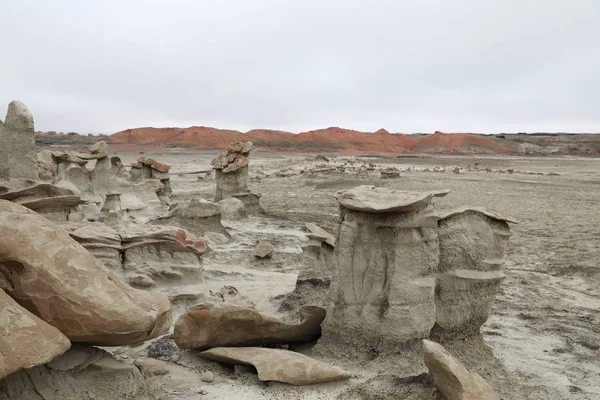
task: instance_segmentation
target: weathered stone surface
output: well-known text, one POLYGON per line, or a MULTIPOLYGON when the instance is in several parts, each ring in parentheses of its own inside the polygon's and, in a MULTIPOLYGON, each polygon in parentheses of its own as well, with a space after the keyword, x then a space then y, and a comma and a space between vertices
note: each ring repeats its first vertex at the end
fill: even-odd
POLYGON ((4 124, 0 124, 0 170, 0 179, 20 178, 36 180, 39 176, 38 172, 37 153, 35 143, 35 138, 33 118, 31 114, 25 105, 18 101, 12 101, 9 105, 4 124))
POLYGON ((211 163, 216 172, 216 189, 214 202, 217 202, 230 197, 235 193, 243 193, 248 192, 247 186, 248 176, 249 153, 253 147, 251 142, 234 142, 229 145, 228 149, 219 154, 211 163))
POLYGON ((444 397, 448 400, 497 400, 499 399, 491 386, 479 375, 470 371, 461 363, 456 359, 442 346, 437 343, 427 340, 423 340, 423 352, 425 364, 429 370, 435 384, 444 397))
POLYGON ((351 375, 340 368, 291 351, 256 347, 232 348, 217 347, 200 353, 201 357, 220 362, 231 364, 253 365, 256 369, 260 380, 265 381, 277 381, 295 385, 306 385, 348 379, 351 375))
POLYGON ((332 247, 335 247, 335 237, 331 234, 326 231, 315 224, 313 223, 306 223, 305 226, 308 231, 314 234, 322 236, 326 238, 325 242, 332 247))
POLYGON ((443 190, 432 192, 416 192, 400 191, 372 186, 364 186, 359 186, 347 191, 337 193, 336 198, 342 206, 350 210, 369 212, 373 213, 382 212, 409 212, 421 209, 435 197, 442 197, 449 193, 449 190, 443 190))
POLYGON ((201 237, 207 232, 213 232, 220 233, 229 237, 229 233, 221 223, 221 210, 217 204, 203 199, 192 199, 188 204, 181 204, 170 211, 167 216, 154 219, 150 223, 153 225, 163 225, 176 226, 184 229, 196 236, 201 237))
POLYGON ((244 204, 241 200, 234 198, 227 198, 222 200, 217 203, 220 209, 222 218, 232 220, 239 220, 243 219, 247 217, 246 209, 244 204))
POLYGON ((231 194, 232 197, 239 200, 244 204, 246 211, 248 215, 262 215, 265 213, 260 203, 260 199, 262 195, 257 193, 253 193, 248 191, 241 193, 235 193, 231 194))
POLYGON ((259 258, 263 258, 270 257, 272 254, 274 249, 272 244, 269 242, 265 240, 260 240, 256 246, 253 253, 255 257, 259 258))
POLYGON ((151 168, 164 173, 169 171, 171 167, 168 165, 161 163, 154 159, 142 156, 141 156, 137 158, 137 162, 143 165, 151 167, 151 168))
POLYGON ((46 363, 67 350, 71 345, 70 341, 58 330, 40 319, 19 305, 0 289, 0 379, 20 369, 29 368, 46 363))
POLYGON ((498 213, 487 209, 465 207, 460 209, 438 214, 438 230, 440 257, 437 269, 438 275, 436 281, 436 325, 434 329, 434 337, 440 338, 449 337, 462 337, 477 333, 488 318, 499 286, 505 277, 501 270, 510 235, 510 229, 505 218, 498 213))
POLYGON ((12 201, 37 212, 54 221, 64 221, 69 220, 81 213, 77 210, 77 206, 83 203, 83 200, 71 190, 63 188, 47 183, 24 179, 11 179, 0 184, 0 199, 12 201))
POLYGON ((135 359, 134 364, 143 372, 145 372, 151 375, 159 375, 157 376, 167 375, 169 372, 168 364, 166 362, 152 358, 146 357, 135 359))
POLYGON ((156 337, 168 330, 171 322, 171 308, 167 297, 130 288, 103 265, 61 228, 39 215, 30 213, 24 208, 15 212, 15 205, 4 201, 0 201, 0 288, 5 290, 19 304, 49 324, 56 327, 72 341, 111 346, 133 343, 156 337))
POLYGON ((434 196, 431 192, 406 194, 377 187, 374 203, 370 204, 365 196, 375 189, 369 187, 359 187, 349 191, 350 195, 341 194, 338 198, 351 202, 340 201, 340 227, 335 250, 335 272, 331 286, 331 300, 323 327, 323 335, 329 340, 344 340, 359 346, 392 346, 411 340, 427 338, 435 322, 436 314, 434 300, 435 278, 433 274, 439 262, 439 246, 437 236, 437 221, 430 203, 434 196), (370 211, 358 211, 346 208, 345 204, 361 209, 370 211))
POLYGON ((319 307, 306 306, 299 309, 301 323, 297 324, 289 324, 277 319, 265 316, 254 309, 226 304, 214 304, 205 303, 194 306, 184 313, 176 322, 174 328, 174 341, 181 348, 187 349, 194 348, 203 349, 220 346, 247 346, 265 344, 283 344, 315 341, 320 335, 320 326, 325 316, 325 310, 319 307))
POLYGON ((118 361, 105 351, 92 347, 76 345, 46 365, 39 366, 12 374, 0 382, 0 400, 67 400, 100 399, 147 400, 153 391, 138 369, 133 365, 118 361))
POLYGON ((93 154, 103 154, 107 153, 108 149, 108 144, 104 141, 99 141, 89 146, 88 150, 93 154))

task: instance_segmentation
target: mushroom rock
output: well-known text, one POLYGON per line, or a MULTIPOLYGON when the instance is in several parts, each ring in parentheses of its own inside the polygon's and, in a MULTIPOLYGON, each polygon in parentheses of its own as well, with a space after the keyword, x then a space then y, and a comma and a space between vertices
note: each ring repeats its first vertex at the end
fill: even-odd
POLYGON ((0 291, 0 380, 10 374, 24 368, 29 368, 49 362, 55 357, 65 352, 71 345, 70 341, 57 329, 43 321, 19 305, 2 290, 0 291))
POLYGON ((487 381, 478 374, 470 371, 460 362, 451 355, 444 347, 437 343, 427 340, 423 340, 423 351, 424 361, 433 379, 435 385, 446 400, 498 400, 499 398, 487 381))
MULTIPOLYGON (((159 172, 166 173, 170 170, 170 166, 159 162, 151 158, 141 156, 137 158, 137 162, 143 166, 149 167, 159 172)), ((151 171, 149 175, 148 177, 151 177, 151 171)))
POLYGON ((340 368, 292 351, 257 347, 228 348, 219 347, 200 352, 199 356, 207 359, 230 364, 252 365, 256 368, 260 381, 277 381, 295 385, 307 385, 348 379, 351 375, 340 368))
POLYGON ((405 192, 367 186, 360 186, 336 195, 340 208, 340 224, 335 251, 336 266, 331 285, 331 299, 323 326, 323 341, 342 341, 361 346, 395 345, 417 339, 427 338, 435 322, 436 314, 434 299, 435 281, 434 274, 439 260, 439 246, 437 232, 437 220, 433 212, 432 200, 437 196, 445 196, 449 191, 427 192, 405 192))
POLYGON ((236 193, 243 193, 248 192, 247 186, 248 176, 248 166, 249 162, 248 158, 249 154, 253 147, 252 142, 234 142, 229 145, 227 149, 218 155, 211 163, 216 172, 216 189, 214 202, 217 202, 225 198, 229 198, 236 193))
POLYGON ((481 207, 463 207, 461 208, 438 213, 438 232, 440 251, 440 257, 437 269, 436 288, 436 324, 432 333, 435 338, 462 337, 479 332, 480 327, 487 321, 500 284, 504 278, 502 268, 509 238, 511 235, 508 223, 517 223, 514 219, 481 207))
POLYGON ((202 199, 192 199, 188 204, 181 204, 169 211, 168 215, 151 220, 149 224, 156 225, 163 225, 176 226, 184 229, 196 236, 202 237, 206 232, 215 232, 231 237, 221 222, 221 210, 218 204, 202 199))
POLYGON ((39 179, 39 175, 38 168, 33 117, 25 105, 18 101, 12 101, 9 105, 4 123, 0 122, 0 179, 21 178, 35 180, 39 179))
POLYGON ((43 217, 15 204, 0 200, 0 287, 20 305, 60 331, 72 341, 111 346, 129 344, 157 337, 169 329, 171 322, 171 306, 166 296, 134 289, 123 282, 62 229, 43 217))
POLYGON ((289 324, 277 319, 265 316, 253 309, 224 303, 215 305, 207 303, 203 303, 193 307, 180 316, 174 327, 174 342, 182 349, 204 349, 221 346, 246 346, 270 344, 284 344, 308 342, 318 339, 321 333, 321 324, 325 316, 325 308, 310 306, 304 306, 299 309, 300 319, 300 324, 289 324))

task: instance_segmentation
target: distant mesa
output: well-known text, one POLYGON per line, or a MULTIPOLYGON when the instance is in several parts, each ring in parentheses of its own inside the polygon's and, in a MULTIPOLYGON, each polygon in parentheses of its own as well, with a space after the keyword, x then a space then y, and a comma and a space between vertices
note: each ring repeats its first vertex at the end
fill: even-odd
POLYGON ((401 153, 432 153, 505 154, 511 152, 491 138, 470 134, 447 134, 437 131, 433 134, 422 137, 390 132, 382 128, 372 133, 334 127, 303 132, 296 134, 284 131, 263 129, 256 129, 243 133, 238 131, 199 126, 193 126, 188 128, 154 128, 150 127, 130 129, 115 133, 109 138, 112 144, 150 145, 160 147, 177 147, 207 149, 223 149, 231 142, 242 141, 252 141, 258 151, 304 152, 401 153))

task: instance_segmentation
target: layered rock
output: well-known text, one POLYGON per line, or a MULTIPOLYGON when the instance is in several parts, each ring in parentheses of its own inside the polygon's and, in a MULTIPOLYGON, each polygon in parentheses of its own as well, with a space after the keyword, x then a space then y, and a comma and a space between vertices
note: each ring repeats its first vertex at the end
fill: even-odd
POLYGON ((510 234, 509 222, 516 223, 513 219, 503 216, 496 212, 480 207, 463 207, 438 214, 438 232, 440 248, 440 258, 437 271, 435 300, 436 306, 436 323, 433 334, 438 338, 463 337, 478 332, 480 328, 488 319, 498 288, 504 277, 502 268, 510 234))
POLYGON ((19 101, 12 101, 9 105, 4 123, 0 122, 0 179, 20 178, 34 180, 39 179, 35 141, 34 123, 32 115, 24 104, 19 101))
POLYGON ((171 309, 167 297, 130 288, 57 225, 25 208, 10 202, 0 201, 0 288, 6 291, 16 302, 49 324, 57 328, 73 342, 83 342, 108 346, 134 343, 159 336, 169 329, 171 321, 171 309))
POLYGON ((222 199, 232 197, 233 194, 248 192, 247 186, 248 174, 249 154, 253 147, 252 142, 234 142, 229 145, 227 149, 218 155, 211 163, 216 172, 215 182, 216 181, 215 203, 222 200, 222 199))
POLYGON ((10 374, 24 368, 29 368, 46 363, 67 350, 72 345, 67 337, 55 328, 20 306, 2 290, 0 291, 0 380, 10 374))
POLYGON ((229 234, 221 223, 221 208, 216 204, 203 199, 192 199, 188 204, 180 204, 171 210, 166 216, 153 219, 150 223, 154 225, 163 225, 176 226, 184 229, 196 236, 202 237, 206 232, 214 232, 222 234, 229 237, 229 234))
POLYGON ((498 400, 499 398, 487 381, 478 374, 470 371, 459 361, 455 358, 442 346, 437 343, 427 340, 423 340, 423 353, 425 364, 429 370, 435 384, 446 400, 498 400))
POLYGON ((0 400, 67 400, 100 399, 146 400, 155 392, 136 366, 119 361, 106 352, 97 348, 74 345, 71 349, 46 364, 15 373, 0 381, 0 400))
POLYGON ((331 298, 323 328, 324 335, 334 340, 339 339, 363 345, 376 346, 383 340, 390 345, 428 337, 436 316, 434 299, 435 279, 432 274, 438 266, 439 248, 437 233, 437 221, 433 211, 432 201, 435 196, 444 195, 448 192, 401 192, 367 186, 360 186, 346 192, 338 193, 337 198, 340 204, 340 228, 335 250, 336 266, 331 289, 331 298))
POLYGON ((199 353, 201 357, 220 362, 231 364, 253 365, 256 369, 260 380, 265 381, 277 381, 295 385, 306 385, 348 379, 351 375, 340 368, 292 351, 255 347, 232 348, 218 347, 199 353))
POLYGON ((214 304, 205 303, 194 306, 179 317, 174 326, 174 341, 180 348, 189 349, 193 348, 202 349, 221 346, 248 346, 266 344, 285 344, 307 342, 318 339, 321 333, 320 325, 325 317, 325 310, 319 307, 302 307, 299 311, 301 323, 297 324, 289 324, 277 319, 265 316, 253 309, 229 304, 214 304))

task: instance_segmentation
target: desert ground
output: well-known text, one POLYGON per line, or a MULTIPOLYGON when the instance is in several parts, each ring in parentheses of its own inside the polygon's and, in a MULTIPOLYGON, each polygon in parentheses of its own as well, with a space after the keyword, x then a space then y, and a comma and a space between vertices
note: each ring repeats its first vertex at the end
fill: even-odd
MULTIPOLYGON (((292 291, 301 265, 301 245, 305 242, 304 223, 313 221, 335 234, 338 210, 334 192, 364 184, 407 190, 451 189, 450 195, 435 200, 436 210, 464 205, 484 206, 514 217, 520 223, 511 225, 512 235, 504 269, 506 276, 494 304, 492 315, 482 329, 483 343, 474 346, 476 354, 469 354, 470 343, 456 343, 448 347, 468 366, 490 381, 502 399, 595 399, 600 398, 600 269, 600 159, 579 157, 454 156, 327 156, 333 159, 397 167, 402 172, 399 178, 383 179, 352 173, 330 175, 299 173, 316 155, 252 152, 248 188, 262 195, 261 204, 267 214, 240 221, 222 221, 233 236, 227 244, 209 243, 213 250, 202 257, 207 293, 218 292, 223 286, 234 286, 244 298, 265 314, 290 319, 293 313, 281 310, 281 296, 292 291), (256 260, 251 255, 258 239, 268 239, 275 247, 272 259, 256 260)), ((196 357, 194 351, 180 351, 170 364, 171 374, 154 378, 165 399, 266 399, 401 398, 388 391, 385 378, 398 373, 393 360, 387 364, 352 361, 352 354, 331 361, 353 372, 353 378, 348 381, 300 387, 261 382, 250 368, 231 368, 196 357), (212 383, 201 382, 198 377, 207 369, 216 375, 212 383)), ((173 203, 201 197, 211 201, 214 195, 214 180, 204 175, 218 151, 144 148, 144 155, 170 165, 173 203)), ((118 358, 131 359, 144 354, 156 344, 148 343, 142 346, 111 349, 118 358)), ((126 166, 141 153, 113 146, 110 153, 120 156, 126 166)), ((184 310, 175 306, 174 319, 184 310)))

